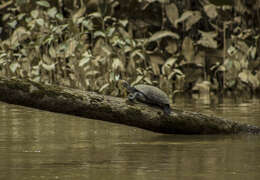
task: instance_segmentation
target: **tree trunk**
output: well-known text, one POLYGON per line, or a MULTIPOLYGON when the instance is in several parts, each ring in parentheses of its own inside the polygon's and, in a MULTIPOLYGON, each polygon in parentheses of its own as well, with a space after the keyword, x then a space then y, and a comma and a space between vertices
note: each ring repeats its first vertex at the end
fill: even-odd
POLYGON ((244 132, 255 133, 260 133, 260 128, 258 127, 222 119, 193 112, 191 112, 174 109, 173 110, 170 116, 164 115, 161 109, 154 108, 141 103, 133 104, 122 98, 101 95, 94 92, 88 92, 70 88, 45 85, 26 80, 9 79, 0 77, 0 100, 9 103, 21 105, 59 113, 74 115, 87 118, 95 119, 129 125, 161 133, 178 134, 227 134, 244 132))

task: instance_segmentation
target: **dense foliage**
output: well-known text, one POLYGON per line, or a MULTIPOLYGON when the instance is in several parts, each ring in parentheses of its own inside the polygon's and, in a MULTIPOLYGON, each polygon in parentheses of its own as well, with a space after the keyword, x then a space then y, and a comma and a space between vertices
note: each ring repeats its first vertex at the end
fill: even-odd
POLYGON ((260 89, 260 42, 259 37, 260 15, 260 2, 238 0, 232 5, 215 5, 206 0, 131 0, 126 2, 122 0, 76 1, 69 0, 49 1, 40 0, 36 1, 17 0, 16 2, 10 1, 3 2, 0 6, 1 11, 0 28, 0 75, 11 77, 26 78, 37 82, 55 84, 94 91, 105 94, 119 96, 123 94, 121 87, 118 83, 118 79, 126 79, 134 84, 143 83, 158 86, 171 95, 177 92, 198 91, 202 93, 217 92, 247 92, 252 93, 260 89))

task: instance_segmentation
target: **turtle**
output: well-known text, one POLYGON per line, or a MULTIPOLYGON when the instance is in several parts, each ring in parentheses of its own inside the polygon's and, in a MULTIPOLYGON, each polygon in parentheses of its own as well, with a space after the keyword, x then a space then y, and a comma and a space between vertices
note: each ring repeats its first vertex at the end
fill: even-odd
POLYGON ((127 81, 122 81, 122 84, 126 89, 129 94, 128 93, 128 98, 130 101, 134 101, 135 99, 140 102, 150 105, 154 105, 158 106, 163 109, 165 115, 170 115, 171 111, 169 98, 165 92, 158 88, 154 86, 142 84, 139 84, 134 86, 130 86, 127 81))

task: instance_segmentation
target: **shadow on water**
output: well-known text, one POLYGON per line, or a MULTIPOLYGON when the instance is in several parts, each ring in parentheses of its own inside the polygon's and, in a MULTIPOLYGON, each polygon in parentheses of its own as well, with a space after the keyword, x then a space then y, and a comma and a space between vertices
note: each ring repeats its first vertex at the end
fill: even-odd
MULTIPOLYGON (((238 135, 163 135, 122 125, 52 113, 8 104, 0 103, 0 179, 79 179, 114 179, 176 179, 228 179, 233 180, 260 179, 260 156, 259 152, 260 146, 259 135, 242 134, 238 135)), ((198 99, 191 100, 187 99, 176 99, 176 108, 200 112, 224 117, 228 119, 260 125, 260 104, 258 99, 235 101, 231 99, 227 99, 211 101, 198 99)))

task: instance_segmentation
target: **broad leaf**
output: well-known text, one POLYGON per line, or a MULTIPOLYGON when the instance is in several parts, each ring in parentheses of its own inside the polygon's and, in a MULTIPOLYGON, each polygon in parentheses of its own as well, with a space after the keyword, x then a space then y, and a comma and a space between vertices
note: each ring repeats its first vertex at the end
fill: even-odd
POLYGON ((90 51, 87 51, 83 54, 83 58, 80 60, 79 65, 81 67, 82 67, 90 61, 93 57, 90 51))
POLYGON ((100 31, 95 31, 94 34, 94 38, 101 37, 105 38, 106 36, 106 34, 104 32, 100 31))
POLYGON ((57 13, 56 16, 57 19, 61 21, 64 19, 63 15, 61 13, 57 13))
POLYGON ((40 6, 49 8, 50 6, 49 2, 45 1, 37 1, 36 4, 38 4, 40 6))
POLYGON ((42 62, 41 65, 45 70, 50 71, 54 70, 55 68, 55 63, 54 63, 50 65, 46 64, 42 62))
POLYGON ((178 58, 171 57, 168 59, 167 60, 162 67, 162 73, 165 75, 169 74, 171 71, 174 64, 176 63, 177 59, 178 58))
POLYGON ((14 21, 8 22, 8 24, 11 28, 15 29, 16 25, 17 25, 17 21, 16 20, 12 20, 14 21))
POLYGON ((112 66, 112 70, 115 71, 120 70, 118 71, 122 71, 121 72, 125 70, 124 67, 124 65, 122 61, 118 58, 113 58, 112 66))
POLYGON ((41 26, 45 25, 44 24, 44 19, 40 18, 38 19, 36 19, 36 23, 41 26))
POLYGON ((102 18, 102 16, 99 12, 96 12, 92 13, 88 15, 89 17, 98 18, 102 18))
POLYGON ((174 40, 169 40, 167 46, 165 48, 168 53, 173 54, 178 50, 178 46, 176 41, 174 40))
POLYGON ((10 69, 14 74, 16 72, 17 68, 21 67, 19 66, 21 65, 17 62, 13 62, 12 64, 11 62, 10 69))
POLYGON ((99 93, 102 93, 105 89, 109 87, 109 83, 104 84, 99 90, 99 93))
POLYGON ((197 41, 197 44, 201 45, 208 48, 212 48, 216 49, 218 46, 217 47, 217 42, 214 38, 218 35, 218 33, 214 31, 208 32, 204 32, 200 30, 198 31, 201 33, 202 37, 201 39, 197 41))
POLYGON ((32 10, 31 13, 30 13, 32 18, 37 19, 39 15, 39 10, 32 10))
POLYGON ((176 21, 179 17, 179 14, 178 9, 174 3, 172 3, 167 5, 166 4, 166 8, 165 11, 166 9, 166 14, 168 18, 172 25, 174 25, 175 19, 176 21))
POLYGON ((49 49, 49 53, 52 58, 56 58, 57 55, 55 50, 53 46, 52 45, 49 49))
POLYGON ((184 57, 185 57, 188 62, 191 62, 194 58, 194 48, 192 39, 187 36, 186 36, 184 40, 183 39, 182 49, 182 53, 184 57))
POLYGON ((193 27, 191 26, 197 23, 201 18, 201 13, 198 11, 185 11, 180 18, 175 21, 174 23, 176 28, 177 28, 179 23, 184 23, 185 25, 185 30, 187 31, 191 29, 189 28, 193 27))
POLYGON ((101 73, 99 72, 101 71, 93 70, 89 70, 91 71, 87 71, 86 76, 95 76, 101 73))
POLYGON ((82 67, 90 61, 90 58, 89 57, 86 57, 82 58, 79 62, 79 67, 82 67))
POLYGON ((137 77, 135 81, 131 83, 131 86, 133 86, 137 84, 139 84, 140 80, 141 82, 144 77, 145 76, 140 75, 138 76, 137 77))
POLYGON ((146 41, 149 42, 156 41, 161 39, 165 37, 171 37, 175 39, 179 39, 180 38, 179 35, 170 31, 160 31, 155 33, 146 41))
POLYGON ((50 17, 55 18, 55 17, 57 13, 57 11, 56 7, 52 7, 54 8, 48 9, 47 13, 50 17))
POLYGON ((214 19, 218 16, 218 13, 215 5, 213 4, 209 4, 204 6, 204 10, 209 18, 214 19))

